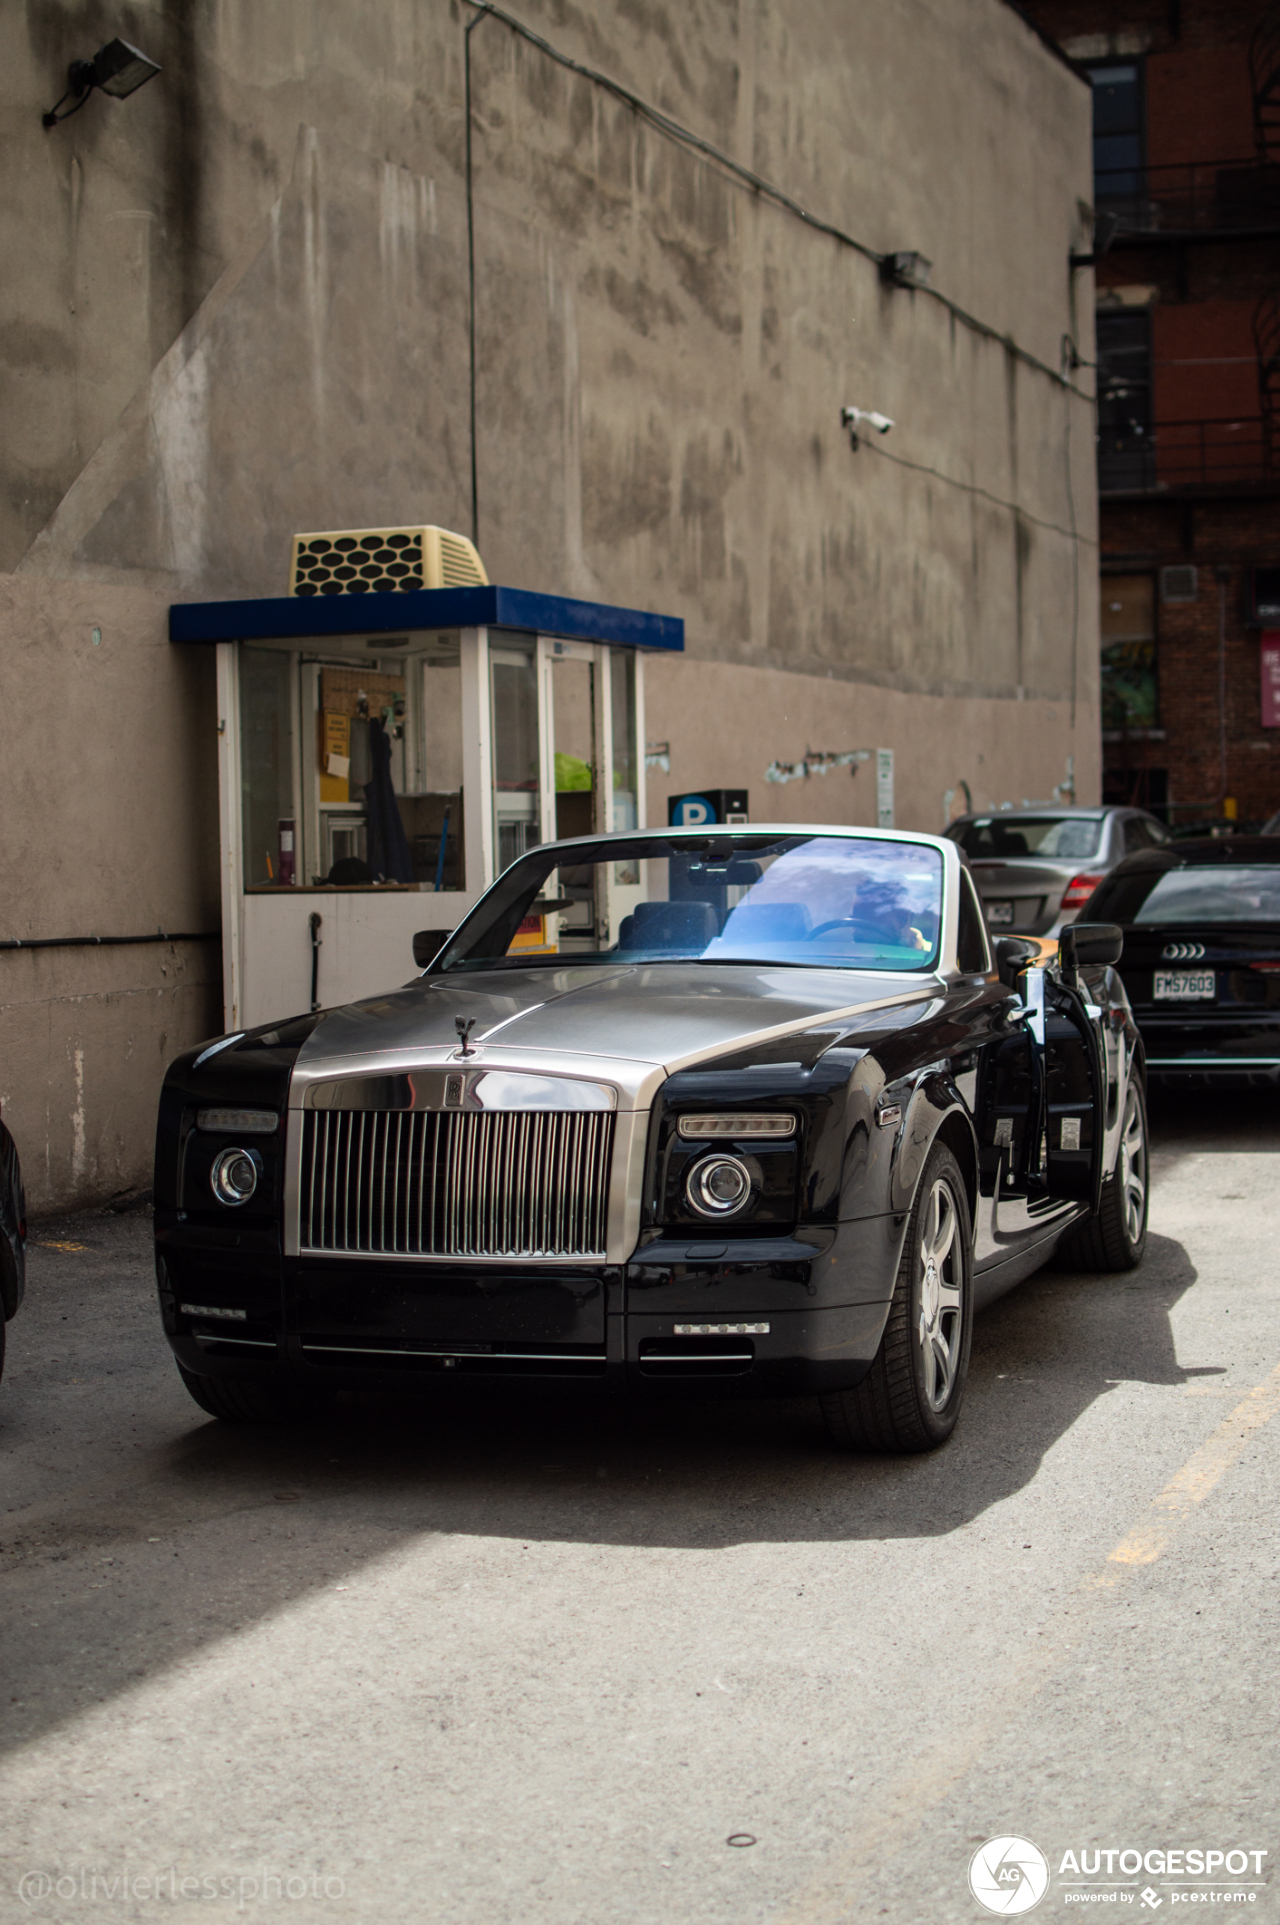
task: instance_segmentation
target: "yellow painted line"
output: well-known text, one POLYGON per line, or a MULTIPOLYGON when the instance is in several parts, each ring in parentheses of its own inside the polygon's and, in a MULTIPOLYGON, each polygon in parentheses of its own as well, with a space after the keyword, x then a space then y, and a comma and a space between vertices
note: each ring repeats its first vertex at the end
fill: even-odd
POLYGON ((1128 1534, 1109 1555, 1108 1564, 1139 1565, 1155 1562, 1168 1546, 1179 1527, 1209 1495, 1255 1435, 1280 1409, 1280 1365, 1262 1384, 1254 1388, 1193 1455, 1153 1501, 1152 1510, 1157 1515, 1128 1534))
POLYGON ((66 1241, 42 1241, 38 1244, 39 1248, 49 1249, 65 1253, 76 1253, 86 1251, 88 1247, 78 1242, 66 1241))
MULTIPOLYGON (((775 1925, 847 1925, 859 1915, 858 1877, 864 1869, 881 1870, 907 1846, 927 1817, 998 1739, 1000 1733, 1066 1665, 1094 1628, 1088 1606, 1057 1627, 1051 1621, 1043 1627, 1035 1648, 996 1679, 979 1716, 946 1733, 918 1752, 905 1772, 860 1810, 857 1842, 832 1854, 775 1917, 775 1925)), ((1099 1595, 1125 1582, 1125 1573, 1158 1560, 1183 1524, 1213 1491, 1249 1443, 1280 1410, 1280 1369, 1278 1365, 1263 1383, 1252 1390, 1189 1459, 1151 1503, 1157 1518, 1145 1520, 1121 1540, 1106 1560, 1112 1571, 1085 1575, 1080 1589, 1092 1594, 1094 1611, 1104 1607, 1099 1595)))

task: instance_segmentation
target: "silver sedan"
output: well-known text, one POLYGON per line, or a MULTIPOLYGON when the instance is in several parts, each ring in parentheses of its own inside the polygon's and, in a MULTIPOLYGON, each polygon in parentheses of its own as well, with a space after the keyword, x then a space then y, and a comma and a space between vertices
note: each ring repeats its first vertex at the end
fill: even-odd
POLYGON ((1159 820, 1144 811, 1117 807, 1043 807, 970 814, 956 820, 945 832, 966 854, 988 925, 994 933, 1053 935, 1078 917, 1098 883, 1125 856, 1168 842, 1170 833, 1159 820))

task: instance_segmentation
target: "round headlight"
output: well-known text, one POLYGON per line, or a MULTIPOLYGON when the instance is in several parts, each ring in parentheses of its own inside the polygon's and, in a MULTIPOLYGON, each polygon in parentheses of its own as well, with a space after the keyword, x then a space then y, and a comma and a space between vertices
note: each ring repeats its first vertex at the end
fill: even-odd
POLYGON ((691 1207, 700 1214, 709 1217, 728 1217, 742 1210, 750 1200, 752 1189, 751 1172, 743 1161, 734 1156, 718 1155, 699 1162, 690 1173, 687 1182, 687 1194, 691 1207))
POLYGON ((253 1152, 240 1148, 229 1148, 221 1151, 214 1160, 210 1174, 211 1188, 218 1201, 227 1206, 238 1206, 247 1202, 256 1190, 259 1172, 259 1162, 253 1152))

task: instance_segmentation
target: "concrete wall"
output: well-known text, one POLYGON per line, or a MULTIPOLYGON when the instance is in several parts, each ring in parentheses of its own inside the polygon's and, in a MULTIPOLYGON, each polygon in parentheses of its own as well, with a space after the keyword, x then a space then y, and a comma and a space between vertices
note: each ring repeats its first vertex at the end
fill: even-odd
MULTIPOLYGON (((669 139, 614 96, 487 19, 473 32, 479 543, 493 580, 678 612, 687 619, 687 660, 653 666, 647 734, 672 742, 672 783, 746 784, 757 815, 869 819, 870 773, 763 791, 763 767, 809 748, 895 747, 901 821, 938 827, 943 790, 965 777, 979 799, 1050 793, 1073 754, 1081 798, 1097 794, 1097 608, 1091 408, 1011 349, 1059 370, 1064 333, 1091 359, 1090 286, 1074 309, 1067 263, 1090 192, 1088 91, 1002 0, 705 0, 686 9, 523 0, 521 16, 567 54, 605 72, 875 250, 916 248, 932 259, 934 284, 1005 340, 974 330, 928 294, 883 287, 874 264, 669 139), (853 454, 838 422, 842 402, 883 409, 898 427, 853 454)), ((79 933, 110 907, 113 932, 213 912, 212 669, 170 661, 160 636, 171 599, 282 593, 294 530, 426 520, 471 527, 462 60, 467 9, 450 0, 388 0, 381 6, 138 1, 106 26, 92 7, 32 0, 0 14, 0 126, 12 189, 0 211, 7 276, 0 294, 0 560, 18 597, 0 632, 0 691, 12 737, 35 648, 49 676, 84 677, 83 629, 109 606, 120 677, 113 708, 134 748, 142 814, 115 822, 125 888, 100 898, 95 837, 67 856, 35 787, 18 793, 5 827, 30 879, 20 909, 35 934, 79 933), (165 68, 129 102, 94 97, 64 128, 40 128, 70 60, 122 30, 165 68)), ((54 769, 85 820, 99 809, 94 710, 43 712, 34 766, 54 769)), ((49 1199, 116 1182, 50 1150, 49 1199)), ((150 1087, 110 1025, 84 1051, 119 1065, 144 1110, 150 1087)), ((205 1022, 191 1002, 181 1036, 155 1016, 144 1055, 188 1041, 205 1022)), ((111 994, 150 980, 137 952, 119 950, 111 994)))
MULTIPOLYGON (((4 748, 0 761, 5 887, 0 937, 20 939, 84 936, 217 935, 219 919, 213 664, 210 654, 170 647, 163 601, 154 589, 0 576, 0 686, 3 690, 4 748)), ((157 1091, 168 1059, 192 1040, 221 1030, 221 955, 218 940, 0 951, 0 1105, 20 1148, 30 1208, 37 1212, 74 1197, 104 1198, 149 1184, 157 1091)))
MULTIPOLYGON (((753 821, 875 824, 877 817, 875 761, 776 782, 765 779, 765 770, 776 762, 794 768, 810 752, 893 748, 896 824, 936 834, 965 809, 964 784, 976 809, 1029 799, 1049 800, 1070 774, 1065 756, 1054 760, 1070 731, 1069 711, 1055 701, 924 695, 781 671, 655 656, 646 662, 646 734, 669 751, 670 770, 652 766, 647 777, 647 819, 650 825, 666 823, 668 797, 706 788, 747 787, 753 821)), ((1095 746, 1083 779, 1096 788, 1098 776, 1095 746)))

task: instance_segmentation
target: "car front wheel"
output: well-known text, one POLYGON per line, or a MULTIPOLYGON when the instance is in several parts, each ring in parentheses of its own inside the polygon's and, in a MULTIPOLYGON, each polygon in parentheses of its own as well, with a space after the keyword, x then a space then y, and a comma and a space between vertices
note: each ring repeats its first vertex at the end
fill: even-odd
POLYGON ((189 1371, 179 1363, 179 1374, 189 1394, 202 1410, 223 1422, 240 1425, 275 1426, 308 1421, 323 1413, 325 1405, 288 1382, 275 1383, 259 1379, 203 1376, 189 1371))
POLYGON ((923 1452, 944 1443, 955 1427, 963 1398, 972 1336, 972 1241, 966 1189, 956 1160, 944 1145, 936 1145, 926 1164, 910 1219, 887 1323, 877 1355, 865 1380, 853 1389, 825 1396, 821 1401, 827 1429, 834 1441, 848 1449, 900 1453, 923 1452))

